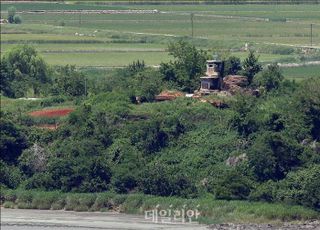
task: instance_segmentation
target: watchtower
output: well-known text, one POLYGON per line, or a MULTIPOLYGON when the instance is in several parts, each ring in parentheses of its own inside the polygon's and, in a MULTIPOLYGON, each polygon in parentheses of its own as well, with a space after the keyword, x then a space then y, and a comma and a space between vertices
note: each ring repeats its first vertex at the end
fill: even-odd
POLYGON ((201 83, 200 91, 202 92, 206 92, 210 93, 210 91, 221 90, 223 81, 222 78, 224 77, 222 76, 224 65, 223 61, 217 60, 207 60, 206 66, 207 66, 206 76, 200 77, 201 83))

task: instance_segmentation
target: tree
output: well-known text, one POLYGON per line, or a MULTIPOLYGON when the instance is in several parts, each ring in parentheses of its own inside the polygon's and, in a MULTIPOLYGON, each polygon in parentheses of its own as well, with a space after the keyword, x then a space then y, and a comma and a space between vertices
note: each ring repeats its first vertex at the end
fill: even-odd
POLYGON ((2 118, 0 121, 0 128, 1 132, 0 147, 1 151, 0 152, 0 159, 9 164, 13 164, 16 163, 17 159, 21 154, 23 150, 27 147, 27 141, 25 136, 20 128, 8 119, 2 118))
POLYGON ((249 163, 251 167, 252 167, 258 181, 274 180, 278 180, 283 179, 288 172, 294 168, 301 165, 301 156, 303 152, 303 148, 300 146, 292 139, 285 136, 282 133, 266 132, 258 136, 254 142, 253 146, 249 150, 249 163))
POLYGON ((160 68, 160 72, 162 73, 164 81, 168 81, 174 85, 181 90, 191 92, 198 88, 199 84, 199 77, 204 73, 205 69, 205 64, 207 57, 207 53, 202 50, 197 50, 195 46, 182 40, 178 41, 180 42, 174 43, 170 43, 168 47, 169 53, 171 55, 174 57, 174 61, 170 61, 169 63, 161 63, 160 68))
POLYGON ((5 96, 14 97, 21 97, 26 96, 27 92, 31 87, 35 95, 46 94, 46 86, 51 82, 51 78, 49 76, 49 67, 45 62, 42 57, 40 57, 35 49, 31 46, 23 45, 24 46, 19 46, 13 49, 2 58, 4 68, 5 69, 1 71, 4 72, 4 76, 1 75, 1 79, 6 79, 1 83, 5 84, 1 87, 5 96))
POLYGON ((280 182, 280 188, 277 192, 277 198, 282 201, 285 201, 289 203, 295 203, 314 208, 320 210, 320 167, 319 163, 297 171, 293 171, 289 173, 285 179, 280 182))
POLYGON ((56 72, 55 76, 53 80, 52 93, 56 95, 63 95, 76 97, 77 96, 84 96, 86 93, 86 80, 84 75, 80 72, 75 69, 75 66, 73 66, 67 65, 63 67, 59 67, 56 72))
POLYGON ((258 58, 257 56, 256 58, 254 51, 250 49, 248 57, 244 60, 243 65, 243 72, 244 74, 248 79, 249 84, 251 84, 255 75, 262 70, 262 67, 260 63, 259 65, 258 58))
POLYGON ((241 66, 241 62, 240 58, 233 56, 232 56, 225 60, 224 71, 224 75, 234 75, 238 73, 242 68, 241 66))
POLYGON ((8 8, 8 22, 10 23, 14 23, 14 17, 16 13, 16 8, 12 6, 8 8))
POLYGON ((27 174, 31 175, 38 172, 44 172, 46 168, 49 155, 48 151, 35 142, 33 146, 23 151, 22 155, 19 158, 19 164, 23 172, 27 174))
POLYGON ((20 15, 15 15, 13 18, 14 23, 17 24, 21 24, 22 23, 22 19, 20 15))
POLYGON ((318 78, 312 78, 307 80, 306 80, 297 91, 296 94, 296 99, 298 103, 298 107, 305 115, 305 123, 309 126, 311 127, 311 134, 314 140, 320 141, 320 79, 318 78))
POLYGON ((153 101, 156 95, 161 92, 163 82, 159 73, 160 72, 150 69, 146 69, 145 71, 139 72, 132 77, 130 83, 130 87, 132 87, 133 91, 135 97, 140 97, 140 101, 142 102, 147 101, 153 101))
POLYGON ((133 75, 139 72, 143 72, 141 71, 145 70, 146 66, 144 60, 140 61, 141 60, 136 60, 138 61, 133 61, 133 63, 129 64, 128 68, 127 66, 127 70, 131 76, 132 75, 133 75))
POLYGON ((280 85, 284 78, 278 65, 276 64, 271 64, 273 65, 269 65, 266 70, 262 71, 260 75, 259 74, 255 80, 256 84, 263 87, 268 91, 279 88, 280 85))

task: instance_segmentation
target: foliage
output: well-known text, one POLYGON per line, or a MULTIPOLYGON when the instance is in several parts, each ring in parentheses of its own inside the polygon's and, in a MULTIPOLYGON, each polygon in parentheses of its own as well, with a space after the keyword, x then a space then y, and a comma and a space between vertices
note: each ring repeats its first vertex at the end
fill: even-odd
POLYGON ((312 207, 319 210, 320 208, 320 179, 319 181, 320 175, 320 165, 313 165, 306 168, 300 170, 296 172, 290 172, 283 181, 280 182, 280 187, 277 192, 275 199, 280 201, 284 201, 288 203, 296 203, 310 207, 312 207))
MULTIPOLYGON (((262 85, 270 91, 257 97, 244 93, 225 98, 228 108, 220 109, 196 99, 183 97, 171 101, 153 102, 154 96, 164 89, 171 88, 190 90, 197 85, 206 58, 205 53, 196 49, 193 45, 181 41, 170 46, 175 60, 161 66, 160 70, 146 67, 142 64, 133 63, 130 68, 106 71, 94 70, 81 71, 69 66, 47 69, 52 75, 48 82, 39 84, 39 89, 55 95, 48 98, 33 101, 2 98, 4 109, 1 125, 2 131, 1 147, 6 151, 1 157, 1 186, 11 188, 17 187, 28 190, 17 202, 13 201, 14 193, 9 200, 22 208, 44 208, 78 210, 102 210, 119 208, 131 213, 140 206, 146 206, 165 198, 156 198, 145 203, 143 198, 157 195, 170 197, 178 208, 184 200, 178 197, 194 198, 208 196, 210 201, 200 199, 207 214, 219 218, 223 217, 212 213, 215 209, 210 202, 230 210, 236 210, 236 216, 247 210, 264 215, 268 218, 275 218, 271 206, 263 205, 260 212, 242 202, 239 208, 237 201, 225 200, 247 200, 290 203, 302 205, 318 209, 318 185, 316 181, 319 162, 319 79, 300 83, 282 81, 278 67, 272 65, 255 78, 254 82, 262 85), (54 131, 42 130, 32 126, 51 120, 38 120, 28 117, 29 113, 47 106, 62 106, 72 106, 75 110, 59 122, 59 127, 54 131), (32 190, 68 192, 68 197, 47 199, 43 196, 36 200, 32 190), (233 165, 229 164, 230 159, 239 159, 233 165), (93 193, 88 196, 75 193, 93 193), (313 194, 313 198, 307 197, 307 193, 313 194), (97 193, 106 192, 105 196, 97 193), (301 185, 296 184, 300 179, 301 185)), ((298 213, 302 216, 310 216, 309 212, 301 214, 298 209, 286 210, 280 205, 272 204, 281 209, 277 213, 281 218, 292 217, 298 213)), ((11 79, 10 65, 6 63, 3 67, 4 79, 11 79)), ((230 57, 230 65, 238 66, 238 60, 230 57)), ((211 95, 204 98, 210 100, 217 100, 217 96, 211 95)), ((12 81, 1 90, 10 90, 12 81)), ((260 65, 254 60, 254 66, 260 65)))
POLYGON ((12 6, 8 8, 8 22, 10 23, 14 23, 14 17, 16 13, 16 8, 12 6))
POLYGON ((298 107, 306 116, 305 121, 307 125, 311 126, 311 131, 312 137, 316 140, 320 140, 320 89, 320 79, 318 78, 313 78, 309 80, 304 82, 303 81, 301 88, 297 91, 296 96, 297 101, 299 102, 298 107))
POLYGON ((234 75, 238 74, 238 72, 242 69, 241 65, 241 61, 240 58, 233 56, 231 56, 227 58, 224 63, 224 75, 234 75))
POLYGON ((53 85, 51 89, 53 95, 57 95, 61 96, 62 95, 75 97, 78 96, 85 96, 86 94, 86 79, 84 75, 76 70, 75 66, 71 66, 67 65, 66 66, 57 68, 55 77, 53 79, 53 85))
POLYGON ((2 160, 0 160, 0 176, 1 174, 0 181, 0 185, 4 185, 9 188, 17 188, 23 178, 23 176, 19 168, 13 166, 8 164, 2 160))
POLYGON ((301 165, 301 157, 303 150, 301 146, 300 146, 294 141, 281 133, 274 133, 266 132, 259 135, 252 146, 249 150, 249 163, 253 169, 258 181, 265 181, 270 179, 274 180, 278 180, 283 179, 288 172, 293 169, 301 165))
POLYGON ((260 86, 264 87, 266 90, 266 91, 270 91, 274 89, 276 89, 280 87, 281 83, 284 79, 284 78, 281 72, 280 67, 276 64, 271 64, 273 65, 269 65, 266 70, 264 70, 255 78, 254 82, 257 82, 257 85, 260 86))
POLYGON ((51 80, 49 76, 49 69, 43 58, 39 56, 36 50, 30 46, 24 45, 15 48, 2 57, 2 66, 4 66, 4 70, 1 70, 5 73, 1 76, 3 87, 2 85, 1 89, 5 96, 14 97, 22 97, 27 95, 28 90, 32 89, 34 95, 38 96, 42 94, 46 93, 46 89, 45 85, 49 84, 51 80))
POLYGON ((168 82, 177 87, 182 91, 191 92, 198 88, 199 79, 200 75, 204 73, 205 67, 205 62, 207 58, 206 52, 202 50, 197 50, 195 46, 182 40, 178 41, 180 42, 174 43, 170 43, 168 48, 170 55, 174 56, 174 61, 170 61, 169 63, 161 63, 160 67, 160 71, 163 76, 163 79, 168 82))
POLYGON ((55 210, 59 209, 79 211, 106 210, 119 210, 126 213, 141 214, 145 211, 154 209, 157 205, 159 209, 184 210, 198 210, 201 214, 198 220, 200 223, 225 222, 245 222, 250 223, 263 222, 270 223, 270 221, 298 221, 310 220, 319 218, 319 213, 313 210, 299 206, 293 205, 273 204, 262 202, 235 201, 217 200, 208 195, 200 198, 191 199, 187 199, 176 197, 163 197, 139 194, 117 195, 113 193, 101 193, 95 194, 85 193, 63 193, 55 191, 49 192, 45 192, 33 190, 28 191, 18 190, 4 190, 4 206, 11 208, 28 208, 51 209, 55 210), (7 199, 9 194, 12 195, 10 199, 7 199))
POLYGON ((258 61, 258 58, 260 58, 256 56, 253 50, 250 50, 249 53, 248 57, 243 61, 243 73, 248 79, 249 84, 251 84, 255 75, 262 70, 262 66, 261 65, 258 61))
MULTIPOLYGON (((159 94, 162 88, 163 83, 161 79, 161 75, 156 71, 149 69, 142 72, 139 72, 132 76, 132 80, 130 82, 130 86, 134 89, 133 93, 136 98, 138 98, 139 102, 150 102, 154 100, 155 96, 155 95, 159 94)), ((136 99, 132 100, 135 101, 136 99)))
POLYGON ((146 67, 144 60, 141 61, 139 60, 135 61, 132 62, 134 63, 129 64, 129 66, 127 67, 127 71, 131 74, 129 75, 133 75, 139 72, 142 72, 146 67))
POLYGON ((14 23, 17 24, 21 24, 22 22, 22 17, 19 15, 15 15, 13 18, 14 23))
POLYGON ((0 122, 1 136, 0 146, 1 150, 0 159, 8 163, 8 164, 12 164, 16 162, 18 158, 21 154, 23 150, 27 147, 27 142, 26 137, 22 129, 16 124, 6 118, 1 118, 0 122))

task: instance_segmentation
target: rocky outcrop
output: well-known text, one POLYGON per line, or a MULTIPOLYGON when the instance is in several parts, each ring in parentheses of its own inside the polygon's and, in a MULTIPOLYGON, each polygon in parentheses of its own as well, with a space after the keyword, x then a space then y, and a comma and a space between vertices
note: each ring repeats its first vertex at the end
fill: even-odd
POLYGON ((229 157, 226 161, 226 165, 229 166, 235 166, 242 162, 243 161, 247 160, 247 155, 244 153, 238 156, 233 156, 229 157))

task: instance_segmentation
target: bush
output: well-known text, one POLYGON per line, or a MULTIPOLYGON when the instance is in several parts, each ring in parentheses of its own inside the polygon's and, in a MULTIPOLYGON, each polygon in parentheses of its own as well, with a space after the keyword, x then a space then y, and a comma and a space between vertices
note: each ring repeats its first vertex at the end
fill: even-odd
POLYGON ((89 208, 94 204, 96 199, 96 195, 94 194, 82 194, 84 195, 79 195, 79 205, 82 206, 87 206, 89 208))
POLYGON ((22 202, 18 202, 17 204, 17 208, 20 209, 32 209, 33 208, 31 204, 32 203, 22 202))
POLYGON ((320 165, 314 165, 307 168, 294 172, 290 172, 284 180, 280 182, 279 189, 277 192, 276 198, 278 201, 282 201, 293 204, 298 204, 314 208, 320 210, 320 165))
POLYGON ((235 169, 237 168, 229 168, 231 169, 226 168, 228 169, 223 169, 221 170, 217 169, 215 178, 211 179, 214 180, 210 183, 211 185, 211 190, 216 195, 214 196, 218 199, 235 200, 237 199, 241 200, 242 199, 246 199, 249 195, 254 184, 252 180, 241 172, 242 171, 235 169))
POLYGON ((40 105, 43 107, 48 107, 58 104, 60 104, 66 101, 67 99, 67 97, 60 95, 58 96, 52 96, 48 98, 45 98, 41 100, 40 105))
MULTIPOLYGON (((0 161, 0 176, 1 174, 0 181, 0 185, 4 185, 9 188, 17 188, 23 177, 21 172, 18 168, 14 166, 10 166, 5 163, 1 160, 0 161)), ((2 152, 2 149, 1 150, 2 152)))
POLYGON ((112 198, 115 208, 116 207, 117 207, 123 204, 125 201, 127 197, 127 195, 118 194, 116 195, 112 198))
POLYGON ((4 202, 5 201, 15 202, 17 198, 17 192, 14 190, 7 190, 5 191, 4 192, 4 196, 3 194, 4 198, 4 202))
POLYGON ((13 18, 14 23, 17 24, 21 24, 22 23, 22 19, 20 15, 15 15, 13 18))
POLYGON ((60 199, 61 194, 58 192, 36 192, 33 197, 32 203, 32 207, 36 209, 44 209, 46 210, 51 209, 52 204, 57 200, 60 199))
POLYGON ((17 192, 17 196, 16 203, 26 203, 31 205, 31 203, 33 199, 33 193, 32 191, 24 190, 20 190, 18 191, 17 192))
POLYGON ((133 195, 128 195, 128 196, 122 206, 122 208, 121 210, 127 213, 137 213, 137 212, 142 205, 144 200, 145 195, 141 194, 131 194, 133 195))
POLYGON ((256 77, 254 81, 258 86, 262 86, 263 87, 268 91, 274 90, 279 88, 281 84, 284 79, 284 77, 281 72, 280 67, 276 64, 271 64, 273 65, 269 65, 266 70, 264 70, 256 77))
POLYGON ((253 146, 248 150, 249 162, 250 166, 252 167, 258 181, 277 180, 283 179, 288 172, 296 167, 300 166, 302 164, 301 160, 301 156, 303 152, 303 148, 294 140, 286 136, 282 133, 270 132, 261 133, 255 140, 253 146))
POLYGON ((79 204, 78 198, 77 194, 70 194, 66 196, 66 200, 64 201, 66 201, 65 210, 70 211, 74 210, 79 204))
POLYGON ((114 194, 110 193, 99 193, 97 196, 95 201, 92 207, 92 210, 99 211, 106 208, 107 209, 109 210, 113 208, 114 206, 114 202, 112 198, 114 197, 114 194))
POLYGON ((257 186, 258 187, 254 189, 256 190, 252 190, 249 197, 250 200, 261 201, 271 202, 274 201, 277 188, 276 186, 276 182, 270 180, 257 186))
POLYGON ((6 208, 11 208, 11 209, 15 208, 15 203, 10 201, 7 201, 3 203, 3 207, 6 208))
POLYGON ((52 203, 51 209, 54 210, 60 210, 64 209, 64 208, 66 204, 65 199, 65 195, 61 194, 61 195, 57 200, 52 203))

